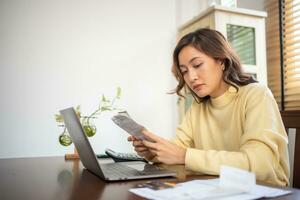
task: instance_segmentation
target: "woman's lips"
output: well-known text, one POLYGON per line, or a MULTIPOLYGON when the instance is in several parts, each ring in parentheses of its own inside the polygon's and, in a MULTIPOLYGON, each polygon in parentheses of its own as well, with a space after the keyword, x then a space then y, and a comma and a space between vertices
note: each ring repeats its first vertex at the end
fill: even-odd
POLYGON ((200 90, 204 84, 197 84, 193 86, 193 90, 196 91, 200 90))

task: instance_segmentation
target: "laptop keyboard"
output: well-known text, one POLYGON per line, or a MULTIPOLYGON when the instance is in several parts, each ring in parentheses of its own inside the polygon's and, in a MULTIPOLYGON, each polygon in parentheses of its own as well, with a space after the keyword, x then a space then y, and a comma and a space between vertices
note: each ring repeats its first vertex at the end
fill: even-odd
POLYGON ((141 175, 145 174, 144 172, 140 171, 137 170, 129 167, 125 165, 116 163, 111 163, 113 164, 107 164, 101 165, 101 167, 104 172, 105 176, 112 176, 125 177, 137 175, 141 175))

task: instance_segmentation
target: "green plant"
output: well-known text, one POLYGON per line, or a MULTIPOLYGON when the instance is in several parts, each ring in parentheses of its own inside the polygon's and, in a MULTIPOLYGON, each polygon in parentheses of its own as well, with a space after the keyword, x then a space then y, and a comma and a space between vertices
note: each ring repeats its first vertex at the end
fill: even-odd
MULTIPOLYGON (((83 116, 81 115, 80 106, 77 106, 75 110, 78 116, 81 121, 83 128, 84 131, 87 136, 90 137, 94 136, 96 134, 97 130, 96 126, 93 124, 92 119, 96 118, 103 112, 118 110, 121 110, 115 106, 115 102, 121 98, 121 88, 117 87, 116 95, 111 99, 107 98, 103 93, 100 99, 99 104, 96 110, 89 115, 83 116)), ((63 117, 59 114, 55 114, 55 119, 58 124, 58 126, 63 128, 63 132, 59 135, 59 143, 64 146, 68 146, 72 144, 72 140, 64 124, 63 117)))

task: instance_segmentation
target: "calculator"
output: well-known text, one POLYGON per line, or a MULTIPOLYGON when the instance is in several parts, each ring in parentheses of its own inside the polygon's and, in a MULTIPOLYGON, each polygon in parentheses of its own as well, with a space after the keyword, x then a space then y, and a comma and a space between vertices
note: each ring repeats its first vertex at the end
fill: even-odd
POLYGON ((110 157, 116 162, 122 162, 135 161, 139 161, 148 162, 145 159, 134 153, 122 153, 116 152, 112 150, 107 148, 106 150, 105 148, 105 153, 110 157))

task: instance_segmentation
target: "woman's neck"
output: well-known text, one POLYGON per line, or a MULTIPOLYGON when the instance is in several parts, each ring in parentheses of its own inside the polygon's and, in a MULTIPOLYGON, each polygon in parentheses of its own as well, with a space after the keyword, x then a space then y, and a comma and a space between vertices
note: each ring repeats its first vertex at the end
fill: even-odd
POLYGON ((224 94, 228 89, 230 85, 225 82, 222 80, 219 85, 218 89, 211 94, 210 95, 211 98, 216 98, 224 94))

